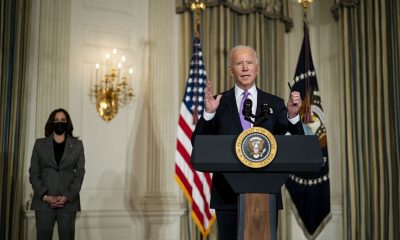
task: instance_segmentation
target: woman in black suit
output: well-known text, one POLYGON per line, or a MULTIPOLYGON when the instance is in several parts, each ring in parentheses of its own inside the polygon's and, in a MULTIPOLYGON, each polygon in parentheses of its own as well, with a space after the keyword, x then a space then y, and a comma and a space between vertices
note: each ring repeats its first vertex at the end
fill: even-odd
POLYGON ((56 221, 58 225, 58 232, 60 240, 74 239, 76 213, 81 210, 79 194, 85 173, 85 166, 84 150, 82 142, 72 135, 73 125, 70 116, 66 110, 61 108, 52 111, 45 126, 45 138, 40 138, 36 140, 32 153, 31 164, 29 170, 29 179, 33 189, 34 193, 31 206, 31 210, 35 210, 35 215, 38 240, 51 240, 55 223, 56 221))

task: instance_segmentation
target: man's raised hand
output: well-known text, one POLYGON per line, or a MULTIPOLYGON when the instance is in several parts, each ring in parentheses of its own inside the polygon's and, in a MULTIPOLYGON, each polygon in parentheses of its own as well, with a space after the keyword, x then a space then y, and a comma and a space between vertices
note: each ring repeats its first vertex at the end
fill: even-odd
POLYGON ((205 91, 205 112, 210 113, 215 113, 219 105, 222 95, 220 93, 215 99, 214 97, 211 81, 207 81, 205 91))

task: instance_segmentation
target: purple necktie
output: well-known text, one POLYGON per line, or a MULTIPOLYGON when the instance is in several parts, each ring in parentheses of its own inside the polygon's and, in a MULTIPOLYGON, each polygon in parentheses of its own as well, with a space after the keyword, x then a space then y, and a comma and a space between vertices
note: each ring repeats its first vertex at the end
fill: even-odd
POLYGON ((247 91, 244 91, 242 95, 243 95, 243 97, 241 101, 240 107, 240 111, 239 113, 241 124, 243 128, 243 130, 250 128, 251 128, 251 123, 248 121, 244 119, 244 117, 242 113, 244 104, 244 102, 248 97, 250 93, 246 90, 247 91))

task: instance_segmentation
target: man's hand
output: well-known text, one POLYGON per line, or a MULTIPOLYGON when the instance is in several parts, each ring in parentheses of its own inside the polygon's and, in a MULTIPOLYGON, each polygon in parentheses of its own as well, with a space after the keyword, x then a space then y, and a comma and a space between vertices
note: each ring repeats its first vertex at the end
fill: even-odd
POLYGON ((218 107, 221 99, 222 95, 218 95, 216 99, 214 98, 213 91, 211 85, 211 81, 207 81, 206 87, 205 90, 205 112, 210 113, 214 113, 218 107))
POLYGON ((291 119, 297 116, 299 113, 302 103, 301 97, 299 92, 295 91, 294 90, 291 94, 287 104, 288 113, 288 117, 291 119))

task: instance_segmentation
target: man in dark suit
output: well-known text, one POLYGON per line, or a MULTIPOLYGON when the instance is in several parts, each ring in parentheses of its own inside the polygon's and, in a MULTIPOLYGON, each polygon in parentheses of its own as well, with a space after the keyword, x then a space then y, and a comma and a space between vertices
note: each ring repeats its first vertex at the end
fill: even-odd
MULTIPOLYGON (((251 99, 253 103, 252 112, 254 115, 258 116, 261 110, 261 105, 266 102, 272 110, 272 113, 267 120, 260 125, 275 135, 282 135, 289 131, 292 134, 302 134, 304 133, 300 119, 299 112, 302 102, 299 92, 291 92, 286 109, 283 99, 256 88, 255 83, 259 68, 256 52, 253 48, 246 46, 236 46, 230 51, 229 58, 229 70, 235 81, 235 87, 214 97, 210 81, 207 83, 205 91, 205 110, 198 122, 192 137, 193 142, 196 135, 238 135, 245 129, 251 127, 250 123, 245 121, 242 114, 243 100, 247 98, 251 99)), ((222 174, 214 174, 212 179, 211 200, 210 207, 216 209, 219 237, 220 240, 233 239, 237 239, 237 235, 238 219, 237 215, 238 201, 238 195, 234 193, 222 174)), ((282 205, 280 196, 279 194, 277 206, 281 209, 282 205)))

